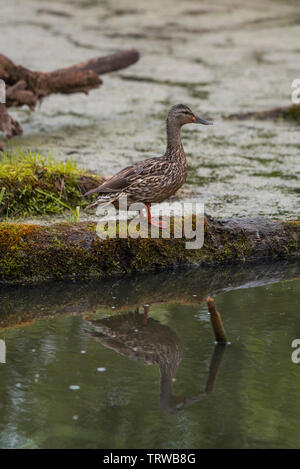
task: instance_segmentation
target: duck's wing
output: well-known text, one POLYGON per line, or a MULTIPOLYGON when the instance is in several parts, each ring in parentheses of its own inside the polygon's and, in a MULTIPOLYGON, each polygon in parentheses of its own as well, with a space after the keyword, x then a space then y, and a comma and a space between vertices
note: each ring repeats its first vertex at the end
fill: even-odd
POLYGON ((110 193, 119 192, 124 190, 130 186, 145 170, 151 172, 151 169, 156 166, 159 161, 162 157, 156 157, 154 158, 150 158, 139 162, 133 165, 127 167, 117 173, 102 184, 96 188, 91 190, 84 194, 84 196, 88 196, 94 193, 110 193))

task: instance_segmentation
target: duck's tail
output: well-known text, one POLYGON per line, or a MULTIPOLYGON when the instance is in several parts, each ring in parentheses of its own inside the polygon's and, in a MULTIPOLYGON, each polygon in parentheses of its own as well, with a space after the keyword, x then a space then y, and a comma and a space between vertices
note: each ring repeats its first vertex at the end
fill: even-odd
POLYGON ((97 192, 98 192, 99 188, 99 187, 92 189, 85 193, 84 192, 84 197, 87 197, 97 192))

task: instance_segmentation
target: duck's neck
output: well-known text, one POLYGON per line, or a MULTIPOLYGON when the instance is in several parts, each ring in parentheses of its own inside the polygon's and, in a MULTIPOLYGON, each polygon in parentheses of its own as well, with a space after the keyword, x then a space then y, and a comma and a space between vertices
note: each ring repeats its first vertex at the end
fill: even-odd
POLYGON ((169 122, 167 119, 166 124, 167 142, 166 155, 173 159, 177 155, 180 157, 185 157, 185 156, 181 140, 181 126, 180 126, 173 122, 169 122))

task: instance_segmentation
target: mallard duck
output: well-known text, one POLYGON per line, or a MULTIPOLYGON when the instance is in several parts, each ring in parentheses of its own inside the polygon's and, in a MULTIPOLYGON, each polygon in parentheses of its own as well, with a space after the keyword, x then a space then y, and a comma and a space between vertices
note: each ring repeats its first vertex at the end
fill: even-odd
POLYGON ((94 193, 100 194, 95 201, 89 205, 86 209, 99 205, 105 205, 112 204, 118 207, 120 198, 126 195, 128 205, 135 202, 140 202, 144 203, 147 209, 148 222, 151 224, 162 226, 161 222, 158 223, 151 219, 151 212, 150 208, 152 203, 160 203, 176 193, 179 188, 183 185, 186 179, 188 170, 188 166, 181 140, 180 132, 183 125, 191 123, 209 125, 213 123, 196 116, 187 105, 178 104, 172 107, 168 113, 166 120, 167 146, 163 156, 150 158, 136 163, 125 168, 108 179, 100 186, 86 193, 85 196, 89 196, 94 193))
POLYGON ((172 412, 182 409, 188 400, 185 396, 177 396, 173 395, 173 379, 175 378, 182 356, 182 349, 180 340, 174 331, 167 326, 154 319, 149 318, 146 325, 144 321, 145 315, 139 313, 139 308, 134 312, 129 312, 125 314, 105 318, 96 320, 85 318, 93 327, 93 331, 87 331, 88 334, 107 348, 131 359, 139 361, 147 365, 158 364, 161 376, 160 393, 160 402, 162 407, 165 411, 172 412))
POLYGON ((204 393, 200 392, 193 396, 189 397, 173 394, 173 385, 175 380, 179 365, 182 359, 182 349, 181 342, 178 336, 168 325, 164 325, 155 319, 150 318, 145 321, 149 313, 149 306, 144 305, 144 314, 140 314, 138 307, 133 311, 100 319, 94 319, 88 316, 83 319, 88 321, 94 330, 86 330, 87 335, 88 334, 107 348, 133 360, 137 360, 147 365, 157 364, 159 366, 161 378, 160 387, 160 401, 162 409, 168 412, 174 412, 179 411, 201 400, 212 393, 217 374, 220 367, 225 350, 224 344, 217 344, 211 359, 209 374, 206 384, 204 393))

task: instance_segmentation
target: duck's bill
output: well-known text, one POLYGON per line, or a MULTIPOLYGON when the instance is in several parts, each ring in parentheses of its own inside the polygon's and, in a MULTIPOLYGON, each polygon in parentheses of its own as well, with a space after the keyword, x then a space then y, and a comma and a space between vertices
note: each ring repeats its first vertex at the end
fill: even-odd
POLYGON ((197 116, 195 116, 196 118, 195 123, 206 125, 213 125, 213 122, 205 120, 197 116))

